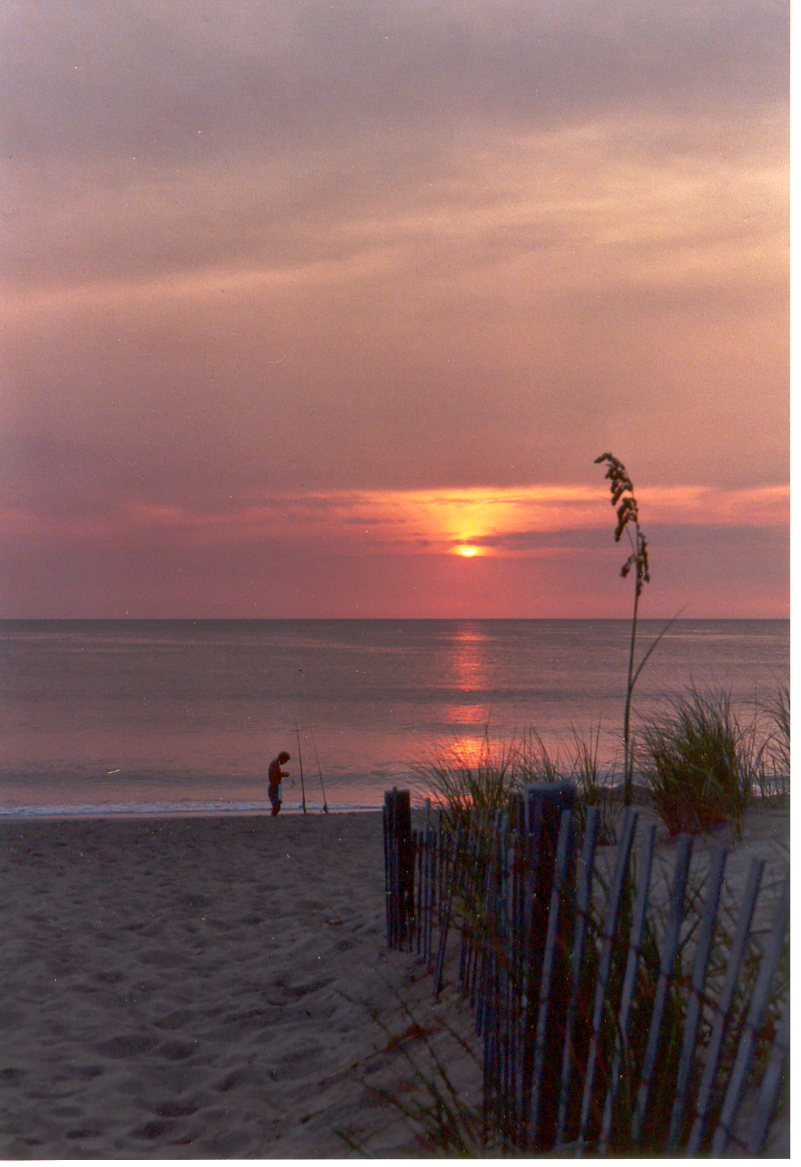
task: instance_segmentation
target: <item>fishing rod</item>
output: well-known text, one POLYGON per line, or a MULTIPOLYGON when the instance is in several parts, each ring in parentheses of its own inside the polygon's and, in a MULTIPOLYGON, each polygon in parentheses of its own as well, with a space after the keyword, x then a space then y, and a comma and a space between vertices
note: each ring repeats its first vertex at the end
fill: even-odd
POLYGON ((323 811, 328 814, 328 808, 322 774, 315 739, 312 731, 310 731, 315 752, 315 753, 324 801, 323 811))
POLYGON ((302 794, 302 806, 304 815, 307 813, 305 795, 305 787, 303 775, 302 759, 300 741, 299 729, 296 721, 296 732, 298 747, 298 756, 302 794))

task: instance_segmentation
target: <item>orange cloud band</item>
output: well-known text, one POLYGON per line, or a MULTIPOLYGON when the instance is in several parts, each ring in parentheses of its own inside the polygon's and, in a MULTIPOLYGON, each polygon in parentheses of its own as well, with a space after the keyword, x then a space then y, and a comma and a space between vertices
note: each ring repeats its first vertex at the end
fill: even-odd
MULTIPOLYGON (((131 502, 107 513, 73 519, 42 518, 19 510, 6 512, 0 521, 7 535, 99 541, 120 537, 155 542, 169 541, 196 545, 254 543, 270 539, 314 541, 320 547, 413 553, 452 552, 463 555, 510 554, 531 551, 519 537, 552 534, 609 527, 611 536, 614 514, 605 491, 585 486, 540 485, 516 488, 474 488, 413 491, 359 491, 274 495, 258 500, 241 500, 225 510, 199 511, 176 505, 149 505, 131 502)), ((776 486, 730 490, 699 486, 654 486, 637 491, 644 531, 660 526, 785 527, 789 524, 789 486, 776 486)))

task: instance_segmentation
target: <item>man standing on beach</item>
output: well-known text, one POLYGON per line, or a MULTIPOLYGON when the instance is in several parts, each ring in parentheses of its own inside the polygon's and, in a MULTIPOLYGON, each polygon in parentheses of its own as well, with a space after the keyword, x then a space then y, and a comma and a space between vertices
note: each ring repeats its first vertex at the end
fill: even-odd
POLYGON ((268 793, 272 806, 272 817, 278 816, 281 805, 281 781, 283 777, 289 777, 288 772, 282 770, 281 766, 290 760, 290 755, 283 750, 269 765, 268 779, 269 783, 268 793))

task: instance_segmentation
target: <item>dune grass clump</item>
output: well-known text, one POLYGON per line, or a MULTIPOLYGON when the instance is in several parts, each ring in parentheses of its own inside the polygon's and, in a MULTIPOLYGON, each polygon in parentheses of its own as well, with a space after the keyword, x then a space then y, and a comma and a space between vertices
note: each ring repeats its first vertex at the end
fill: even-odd
POLYGON ((513 736, 508 742, 492 743, 488 727, 478 747, 453 746, 419 769, 419 774, 426 793, 442 806, 448 819, 454 824, 458 816, 467 811, 509 811, 513 802, 527 785, 571 780, 577 787, 576 811, 578 829, 583 829, 587 806, 598 806, 601 816, 601 840, 611 842, 620 807, 610 798, 617 770, 614 761, 608 766, 600 758, 601 726, 595 726, 585 737, 574 727, 571 741, 552 752, 534 728, 513 736))
POLYGON ((642 773, 653 801, 672 836, 684 831, 699 832, 726 823, 739 827, 742 814, 752 798, 753 767, 750 763, 747 733, 741 728, 728 691, 704 692, 693 687, 688 694, 674 698, 664 716, 642 727, 642 741, 639 753, 642 773))
POLYGON ((768 704, 767 710, 773 721, 773 729, 771 737, 771 755, 774 761, 778 766, 778 772, 789 775, 790 767, 790 699, 789 685, 780 686, 773 701, 768 704))
POLYGON ((453 825, 460 814, 470 810, 485 811, 507 811, 512 800, 521 790, 525 780, 521 771, 520 756, 516 742, 493 744, 487 727, 478 746, 455 745, 419 768, 419 775, 426 791, 441 805, 446 816, 453 825))
MULTIPOLYGON (((730 691, 694 688, 670 700, 664 713, 638 725, 640 744, 633 758, 646 791, 673 836, 683 831, 700 832, 726 823, 739 830, 742 815, 749 805, 781 805, 789 791, 790 759, 789 688, 781 685, 772 701, 760 705, 752 718, 743 720, 735 710, 730 691)), ((613 842, 620 807, 613 795, 618 769, 616 760, 606 763, 601 758, 601 725, 584 734, 574 728, 571 740, 551 749, 533 728, 494 743, 487 727, 478 745, 454 745, 418 768, 421 791, 441 806, 452 826, 464 812, 507 812, 526 785, 566 781, 576 784, 577 828, 582 831, 588 806, 597 806, 601 814, 600 842, 613 842)))
POLYGON ((526 784, 571 781, 576 787, 576 823, 578 831, 583 831, 588 807, 597 806, 600 815, 599 838, 602 845, 613 841, 616 822, 620 814, 620 805, 611 797, 618 771, 614 758, 610 764, 602 762, 600 749, 601 737, 601 725, 596 725, 585 735, 573 726, 570 741, 559 746, 555 753, 551 753, 538 734, 531 730, 523 740, 521 755, 523 772, 526 776, 526 784))
POLYGON ((760 711, 769 721, 759 741, 755 742, 754 786, 763 804, 771 805, 782 804, 789 792, 791 759, 790 742, 790 699, 789 686, 785 684, 779 687, 774 698, 762 704, 760 711))

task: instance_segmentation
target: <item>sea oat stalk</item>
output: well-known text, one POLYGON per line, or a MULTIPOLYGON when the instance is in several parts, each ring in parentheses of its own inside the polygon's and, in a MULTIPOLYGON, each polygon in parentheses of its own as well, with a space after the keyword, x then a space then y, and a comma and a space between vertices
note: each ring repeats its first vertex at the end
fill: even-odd
POLYGON ((635 588, 628 667, 627 687, 624 714, 623 742, 624 746, 624 801, 627 806, 631 804, 633 780, 633 746, 630 739, 630 715, 633 690, 643 666, 666 629, 651 646, 635 672, 634 663, 639 600, 645 583, 650 582, 647 542, 639 524, 638 506, 632 483, 623 464, 610 453, 604 453, 595 459, 595 464, 607 463, 606 478, 610 480, 611 504, 617 507, 617 526, 615 532, 615 542, 619 542, 625 531, 633 551, 621 567, 621 576, 625 578, 634 568, 635 576, 635 588))

